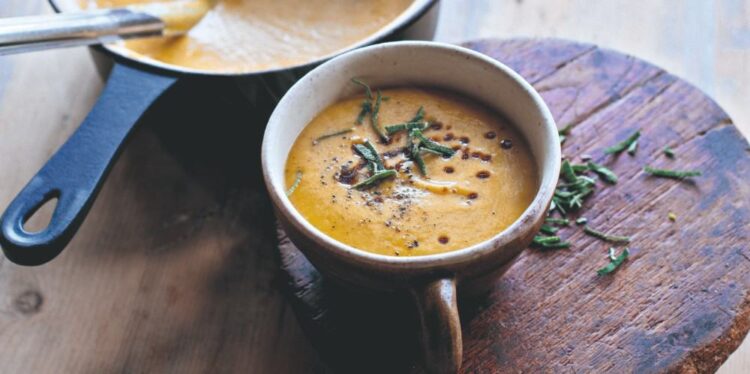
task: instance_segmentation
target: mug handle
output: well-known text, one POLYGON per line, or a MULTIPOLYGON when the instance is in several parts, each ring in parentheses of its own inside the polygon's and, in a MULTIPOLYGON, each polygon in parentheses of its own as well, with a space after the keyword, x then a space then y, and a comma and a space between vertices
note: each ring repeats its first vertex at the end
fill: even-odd
POLYGON ((415 300, 420 321, 420 342, 423 352, 424 366, 429 373, 456 373, 460 368, 462 361, 462 334, 457 304, 456 287, 456 280, 452 277, 429 281, 412 287, 411 292, 415 300))
POLYGON ((40 265, 56 257, 68 243, 85 217, 107 174, 134 126, 142 115, 159 96, 177 81, 177 77, 139 69, 121 64, 115 63, 106 85, 96 104, 80 126, 46 163, 9 205, 0 219, 0 245, 7 258, 20 265, 40 265), (48 226, 38 232, 29 232, 22 226, 43 205, 56 197, 58 200, 48 226))

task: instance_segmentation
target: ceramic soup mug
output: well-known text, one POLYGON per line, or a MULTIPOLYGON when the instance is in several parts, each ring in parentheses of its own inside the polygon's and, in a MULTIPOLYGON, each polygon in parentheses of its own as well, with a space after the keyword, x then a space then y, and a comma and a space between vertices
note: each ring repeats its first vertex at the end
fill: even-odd
POLYGON ((359 49, 337 57, 317 67, 297 82, 280 101, 269 120, 262 145, 262 164, 265 182, 280 222, 293 242, 326 277, 362 289, 409 292, 413 295, 421 321, 421 340, 426 368, 432 372, 454 372, 460 368, 462 354, 462 338, 457 306, 457 292, 465 295, 487 290, 515 257, 528 246, 543 222, 558 179, 561 160, 561 152, 557 130, 553 118, 539 94, 519 75, 505 65, 486 56, 461 47, 433 42, 395 42, 359 49), (386 256, 363 251, 331 238, 305 220, 287 197, 284 176, 285 164, 292 146, 300 132, 316 115, 335 102, 359 93, 358 87, 350 82, 351 77, 360 78, 374 87, 403 86, 431 86, 463 94, 506 116, 527 141, 538 169, 538 190, 531 204, 513 224, 489 239, 466 248, 444 253, 411 257, 386 256))

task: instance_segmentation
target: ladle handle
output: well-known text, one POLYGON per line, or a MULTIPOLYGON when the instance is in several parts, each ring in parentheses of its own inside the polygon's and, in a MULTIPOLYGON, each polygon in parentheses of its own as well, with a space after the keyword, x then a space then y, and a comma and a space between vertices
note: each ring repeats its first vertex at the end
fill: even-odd
POLYGON ((28 52, 46 49, 108 43, 123 39, 137 37, 158 36, 163 34, 166 25, 159 17, 146 13, 123 8, 72 13, 0 19, 0 55, 28 52))

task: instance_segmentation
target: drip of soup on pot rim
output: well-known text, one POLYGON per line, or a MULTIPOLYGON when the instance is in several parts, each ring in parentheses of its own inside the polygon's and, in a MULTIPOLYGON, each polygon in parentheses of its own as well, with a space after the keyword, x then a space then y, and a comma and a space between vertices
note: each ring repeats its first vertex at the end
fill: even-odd
MULTIPOLYGON (((283 68, 311 62, 342 50, 368 37, 387 25, 407 9, 414 0, 217 0, 212 9, 184 36, 132 40, 125 42, 126 48, 138 55, 142 55, 166 63, 184 67, 229 73, 234 72, 239 73, 283 68)), ((162 0, 78 0, 82 8, 106 8, 166 1, 162 0)))
POLYGON ((397 88, 383 90, 379 106, 374 91, 371 100, 361 95, 335 103, 317 115, 298 136, 286 161, 285 180, 291 202, 308 222, 334 239, 364 251, 392 256, 419 256, 461 249, 491 238, 517 220, 536 195, 538 184, 537 168, 525 139, 505 118, 484 106, 458 94, 428 88, 397 88), (375 110, 377 127, 371 123, 375 110), (401 129, 392 125, 406 123, 401 129), (416 158, 423 160, 423 170, 416 158), (385 142, 379 132, 388 136, 385 142))

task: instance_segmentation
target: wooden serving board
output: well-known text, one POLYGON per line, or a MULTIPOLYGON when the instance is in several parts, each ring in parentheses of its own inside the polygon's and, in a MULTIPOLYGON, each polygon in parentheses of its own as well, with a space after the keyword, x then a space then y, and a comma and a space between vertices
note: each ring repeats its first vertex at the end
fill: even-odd
MULTIPOLYGON (((464 339, 464 371, 474 373, 525 372, 713 372, 741 342, 750 327, 750 148, 721 107, 693 86, 647 62, 614 51, 569 41, 516 39, 469 42, 466 46, 495 58, 519 72, 541 93, 561 127, 572 123, 573 129, 563 146, 563 154, 579 163, 578 155, 588 154, 620 175, 616 186, 599 185, 580 213, 595 228, 632 236, 630 259, 614 275, 597 277, 596 270, 607 263, 607 244, 584 234, 575 224, 560 231, 560 235, 574 244, 570 250, 546 251, 526 249, 486 297, 460 301, 464 339), (651 177, 642 172, 643 165, 665 168, 703 170, 703 177, 680 181, 651 177), (638 128, 643 132, 636 155, 605 156, 602 149, 622 140, 638 128), (666 145, 675 149, 676 159, 666 158, 661 151, 666 145), (667 219, 670 212, 677 214, 676 223, 667 219)), ((326 281, 279 230, 281 259, 290 298, 297 317, 329 367, 342 372, 420 372, 416 342, 416 315, 409 301, 398 295, 365 295, 342 289, 326 281)))

